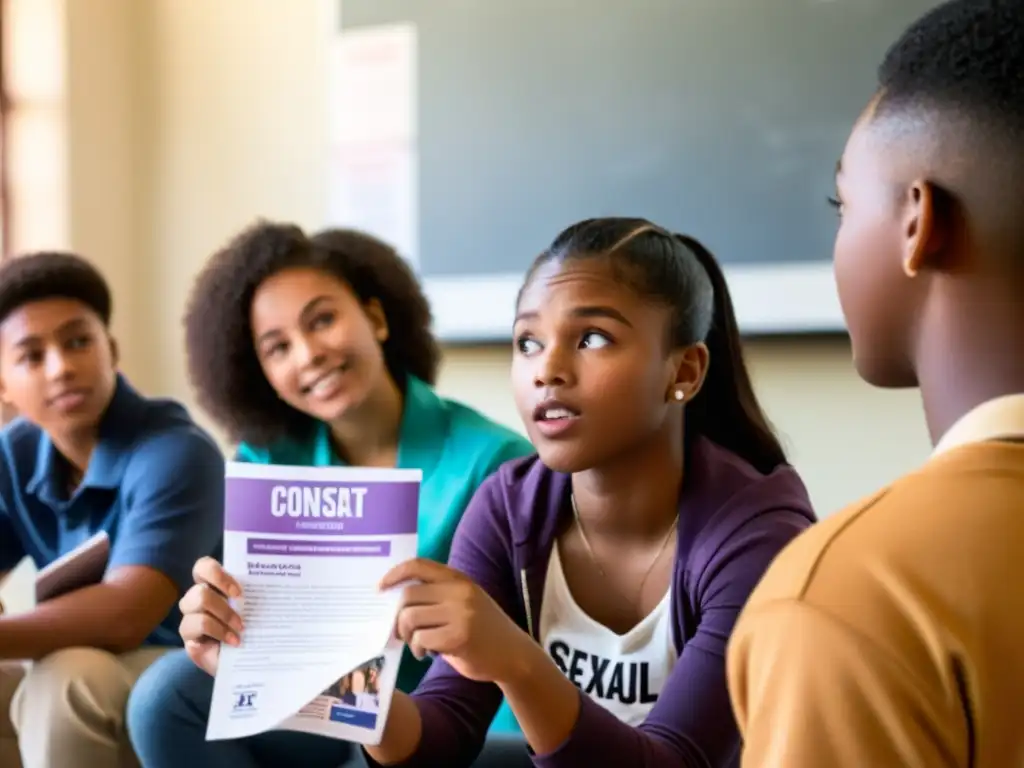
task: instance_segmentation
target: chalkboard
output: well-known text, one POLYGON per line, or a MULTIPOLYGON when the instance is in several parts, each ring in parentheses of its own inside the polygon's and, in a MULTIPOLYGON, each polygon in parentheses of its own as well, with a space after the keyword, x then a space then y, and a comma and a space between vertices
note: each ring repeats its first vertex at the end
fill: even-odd
POLYGON ((508 339, 515 293, 528 262, 567 224, 596 215, 639 215, 703 240, 725 265, 744 332, 795 333, 843 329, 830 266, 836 220, 825 199, 834 192, 833 170, 853 122, 871 95, 880 58, 909 22, 939 3, 919 0, 346 0, 341 3, 341 33, 403 22, 415 28, 417 263, 434 305, 439 335, 448 340, 487 341, 508 339))

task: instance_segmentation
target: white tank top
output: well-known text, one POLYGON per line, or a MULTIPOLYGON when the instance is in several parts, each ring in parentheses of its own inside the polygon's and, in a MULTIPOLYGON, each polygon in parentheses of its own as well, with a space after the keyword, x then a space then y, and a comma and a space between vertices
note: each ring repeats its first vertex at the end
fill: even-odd
POLYGON ((639 725, 651 710, 678 657, 672 637, 670 604, 671 588, 653 610, 627 633, 620 635, 594 620, 579 607, 569 590, 556 545, 552 548, 541 605, 539 635, 543 647, 565 676, 593 700, 627 724, 639 725))

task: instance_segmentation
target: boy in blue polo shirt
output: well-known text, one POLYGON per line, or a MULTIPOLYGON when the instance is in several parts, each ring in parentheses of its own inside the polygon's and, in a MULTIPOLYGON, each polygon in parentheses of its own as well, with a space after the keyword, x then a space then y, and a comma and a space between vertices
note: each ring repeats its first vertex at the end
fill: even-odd
POLYGON ((105 768, 123 765, 130 752, 124 729, 124 708, 133 682, 169 646, 179 646, 177 601, 191 582, 191 567, 198 557, 216 553, 222 530, 224 460, 214 441, 194 423, 179 403, 143 398, 117 371, 117 347, 109 332, 111 297, 103 277, 84 260, 66 253, 41 253, 9 260, 0 267, 0 398, 20 415, 0 432, 0 580, 27 555, 41 569, 103 530, 110 536, 110 556, 103 580, 45 601, 26 614, 0 617, 0 765, 16 764, 19 751, 23 768, 105 768))

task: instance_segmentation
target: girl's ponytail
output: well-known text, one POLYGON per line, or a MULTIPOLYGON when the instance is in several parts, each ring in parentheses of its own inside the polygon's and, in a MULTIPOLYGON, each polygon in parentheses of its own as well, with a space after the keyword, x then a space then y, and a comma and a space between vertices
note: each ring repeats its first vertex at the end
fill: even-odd
POLYGON ((701 391, 686 408, 686 426, 688 435, 702 435, 745 459, 761 472, 767 473, 786 461, 785 453, 755 395, 743 354, 741 339, 730 294, 722 271, 713 255, 696 239, 677 233, 676 238, 690 251, 706 272, 712 284, 714 299, 713 319, 705 341, 710 353, 709 370, 701 391))

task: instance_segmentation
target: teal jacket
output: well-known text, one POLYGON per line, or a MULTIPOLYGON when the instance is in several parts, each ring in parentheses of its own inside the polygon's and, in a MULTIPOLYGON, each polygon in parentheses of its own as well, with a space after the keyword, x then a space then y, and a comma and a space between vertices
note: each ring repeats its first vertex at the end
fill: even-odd
MULTIPOLYGON (((423 474, 420 496, 418 555, 446 564, 455 530, 470 499, 482 482, 506 461, 534 453, 532 445, 521 435, 492 421, 469 407, 441 397, 425 382, 410 376, 407 381, 403 414, 400 428, 397 467, 421 469, 423 474)), ((307 441, 283 440, 266 447, 242 443, 237 450, 236 460, 251 463, 308 466, 335 466, 344 464, 332 448, 328 426, 321 423, 307 441)), ((398 686, 401 691, 412 692, 429 666, 429 659, 419 663, 406 649, 399 672, 398 686)))

